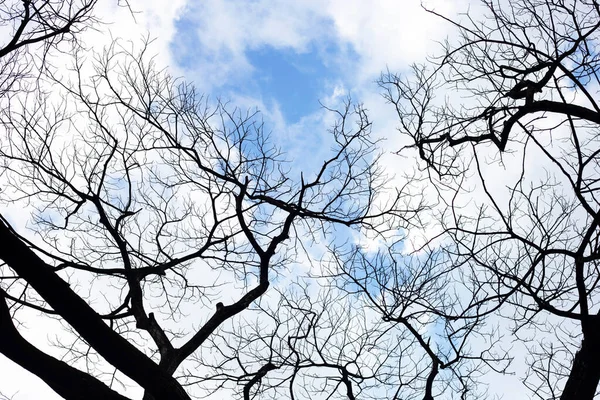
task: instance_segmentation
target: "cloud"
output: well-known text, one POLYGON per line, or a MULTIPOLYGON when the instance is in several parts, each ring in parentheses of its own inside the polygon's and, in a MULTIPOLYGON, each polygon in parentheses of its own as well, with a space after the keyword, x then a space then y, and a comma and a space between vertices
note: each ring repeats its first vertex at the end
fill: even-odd
MULTIPOLYGON (((350 45, 361 59, 354 76, 360 83, 364 83, 376 76, 387 66, 393 70, 406 68, 410 63, 421 60, 431 51, 434 38, 438 38, 445 33, 444 25, 423 9, 420 2, 411 0, 400 2, 392 0, 388 0, 373 2, 366 2, 358 0, 333 0, 327 3, 327 11, 334 22, 338 43, 350 45)), ((445 2, 437 1, 430 5, 444 13, 448 13, 452 11, 453 2, 445 2)))
MULTIPOLYGON (((178 32, 173 43, 173 50, 193 74, 196 69, 213 73, 202 77, 217 86, 230 79, 242 79, 253 72, 253 66, 246 56, 246 52, 266 47, 271 47, 278 50, 292 50, 298 53, 318 52, 326 63, 338 67, 338 74, 365 83, 388 65, 392 68, 404 68, 410 63, 425 56, 431 47, 432 39, 444 34, 445 28, 436 18, 424 11, 419 1, 413 0, 401 2, 390 0, 367 2, 356 0, 342 0, 289 2, 278 0, 239 1, 208 0, 189 6, 178 24, 178 32)), ((434 1, 427 5, 445 13, 452 12, 454 2, 434 1)))

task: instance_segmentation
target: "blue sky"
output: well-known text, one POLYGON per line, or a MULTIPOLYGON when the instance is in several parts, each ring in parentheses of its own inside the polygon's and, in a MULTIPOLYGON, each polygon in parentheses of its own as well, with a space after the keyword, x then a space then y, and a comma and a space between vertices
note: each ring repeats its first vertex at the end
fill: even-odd
POLYGON ((335 72, 325 64, 316 52, 310 50, 304 53, 298 53, 288 50, 277 50, 271 47, 265 47, 261 49, 251 51, 246 54, 250 63, 254 66, 253 78, 250 82, 250 89, 259 94, 267 104, 275 102, 279 105, 282 113, 286 120, 293 123, 306 115, 316 112, 320 107, 319 98, 324 95, 323 87, 327 86, 328 82, 335 78, 335 72))
MULTIPOLYGON (((224 80, 221 84, 213 88, 211 95, 216 97, 239 96, 252 96, 262 100, 269 107, 279 107, 286 121, 293 123, 298 122, 302 117, 316 112, 320 107, 319 100, 326 94, 325 89, 339 77, 339 67, 324 60, 323 53, 319 52, 314 46, 309 46, 306 50, 299 52, 289 48, 278 49, 268 44, 255 49, 249 49, 243 53, 251 67, 249 74, 242 79, 224 80)), ((193 70, 198 60, 211 60, 211 53, 195 46, 194 23, 183 19, 176 24, 178 31, 187 43, 179 41, 175 46, 173 56, 178 65, 188 70, 193 70), (186 52, 178 51, 182 46, 192 51, 186 52)), ((336 52, 335 44, 325 51, 336 52)))
MULTIPOLYGON (((383 149, 394 151, 403 146, 396 132, 397 118, 392 107, 384 101, 376 84, 379 74, 387 68, 395 72, 407 71, 411 64, 423 62, 426 56, 439 51, 438 41, 451 34, 451 28, 423 12, 420 0, 381 0, 370 2, 359 0, 300 1, 296 2, 272 0, 203 0, 192 5, 188 3, 181 15, 173 24, 174 29, 168 42, 172 65, 179 69, 183 76, 212 98, 219 97, 243 108, 258 108, 262 113, 277 142, 284 145, 295 166, 305 170, 316 162, 323 162, 323 153, 327 151, 326 131, 333 120, 319 107, 319 101, 334 106, 348 96, 365 105, 373 121, 374 136, 387 138, 383 149)), ((470 2, 458 0, 427 1, 428 6, 448 15, 453 15, 459 10, 465 10, 470 2)), ((393 156, 391 152, 382 160, 389 175, 401 175, 410 161, 393 156)), ((509 377, 496 381, 496 389, 514 396, 521 395, 519 387, 509 377)), ((433 326, 433 331, 439 332, 440 326, 433 326)), ((416 238, 413 247, 420 244, 416 238)))
MULTIPOLYGON (((302 118, 313 114, 321 109, 320 103, 336 85, 342 84, 345 74, 359 61, 359 56, 350 46, 342 45, 328 37, 313 38, 297 47, 293 43, 283 44, 266 41, 247 45, 237 55, 230 49, 203 46, 198 39, 205 27, 196 18, 184 16, 175 23, 177 40, 170 43, 173 60, 184 71, 185 77, 204 87, 204 77, 198 71, 206 72, 212 66, 216 68, 225 64, 224 69, 242 61, 242 67, 225 78, 210 85, 210 96, 230 100, 237 97, 251 98, 255 99, 257 108, 263 105, 270 109, 278 109, 286 122, 290 124, 298 123, 302 118)), ((323 25, 332 24, 332 20, 322 19, 323 25)))
MULTIPOLYGON (((171 55, 170 66, 178 68, 186 79, 194 81, 199 90, 212 96, 236 101, 242 106, 256 106, 269 117, 278 113, 284 124, 292 125, 319 112, 319 104, 342 92, 362 102, 378 92, 375 82, 380 72, 389 67, 395 71, 406 69, 411 63, 421 61, 432 48, 433 41, 445 33, 445 28, 439 24, 428 23, 432 19, 422 8, 419 0, 365 2, 356 0, 319 2, 311 0, 292 2, 277 0, 242 1, 238 0, 205 0, 201 2, 187 2, 172 24, 168 49, 171 55)), ((439 8, 445 11, 452 2, 434 1, 439 8)))
MULTIPOLYGON (((325 2, 310 0, 295 2, 276 0, 204 0, 200 2, 185 2, 164 30, 169 32, 167 38, 158 36, 159 47, 163 46, 160 58, 175 74, 194 83, 198 90, 213 100, 218 98, 242 109, 259 109, 275 144, 284 150, 296 169, 306 171, 329 156, 330 138, 327 131, 333 123, 333 114, 323 111, 320 102, 336 109, 350 96, 354 102, 363 102, 374 122, 374 136, 387 138, 386 149, 401 148, 400 138, 395 133, 397 120, 393 108, 386 104, 376 83, 381 72, 387 68, 393 71, 407 71, 411 63, 421 62, 438 47, 434 41, 447 34, 447 27, 435 20, 422 9, 420 0, 366 2, 358 0, 330 0, 325 2)), ((454 2, 437 0, 432 2, 438 10, 451 12, 454 2)), ((389 165, 390 175, 402 174, 402 167, 394 159, 389 165)))

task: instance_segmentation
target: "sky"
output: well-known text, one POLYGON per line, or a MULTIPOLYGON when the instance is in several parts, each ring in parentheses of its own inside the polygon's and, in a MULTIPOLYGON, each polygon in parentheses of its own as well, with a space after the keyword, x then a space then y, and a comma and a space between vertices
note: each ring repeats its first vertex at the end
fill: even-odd
MULTIPOLYGON (((146 35, 153 39, 151 51, 157 54, 157 62, 170 70, 172 74, 191 82, 211 99, 220 99, 242 109, 253 108, 260 110, 274 139, 300 168, 319 161, 319 154, 327 148, 325 134, 332 118, 320 105, 335 106, 349 96, 355 101, 364 103, 374 123, 374 134, 387 140, 385 149, 398 150, 401 139, 395 136, 396 117, 394 109, 384 101, 376 81, 382 71, 405 72, 412 63, 424 62, 427 55, 433 54, 441 48, 437 42, 452 34, 451 27, 425 12, 419 0, 300 0, 296 1, 272 0, 170 0, 130 1, 135 20, 126 8, 116 6, 117 0, 104 0, 98 4, 96 12, 100 20, 106 23, 99 31, 88 31, 83 40, 92 48, 99 49, 117 37, 136 42, 146 35)), ((39 380, 0 356, 0 371, 3 371, 0 391, 16 400, 52 399, 51 390, 39 380)), ((453 16, 467 8, 467 0, 435 0, 424 3, 440 13, 453 16)), ((391 156, 383 159, 390 174, 402 172, 403 164, 391 156)), ((29 332, 31 340, 44 341, 46 334, 29 332)))

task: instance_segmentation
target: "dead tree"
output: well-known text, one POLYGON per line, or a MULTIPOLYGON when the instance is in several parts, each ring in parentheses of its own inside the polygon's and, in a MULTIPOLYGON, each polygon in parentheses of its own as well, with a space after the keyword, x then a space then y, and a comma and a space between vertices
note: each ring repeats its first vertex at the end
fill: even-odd
POLYGON ((470 309, 503 316, 512 322, 512 333, 519 340, 530 340, 529 371, 524 378, 525 383, 538 398, 592 399, 597 392, 600 375, 600 319, 598 303, 599 279, 598 262, 600 258, 598 182, 600 107, 597 101, 599 78, 600 3, 593 1, 520 0, 511 2, 484 1, 482 15, 462 15, 456 21, 437 15, 455 28, 457 38, 446 43, 442 54, 415 68, 413 76, 383 75, 381 82, 387 98, 397 109, 402 133, 409 136, 446 203, 439 220, 445 234, 438 251, 447 254, 447 265, 460 269, 476 291, 470 309))
MULTIPOLYGON (((404 217, 399 194, 384 203, 375 201, 384 178, 376 160, 376 144, 369 137, 370 123, 363 108, 346 103, 337 113, 338 121, 330 133, 331 155, 311 171, 296 174, 267 134, 257 112, 245 112, 220 103, 212 104, 196 93, 193 86, 156 69, 144 46, 138 53, 117 43, 96 58, 92 75, 84 73, 88 65, 75 56, 72 75, 49 75, 54 91, 45 96, 31 96, 5 110, 1 116, 5 131, 0 149, 4 201, 21 205, 32 214, 28 225, 38 236, 10 223, 12 215, 4 215, 0 224, 1 296, 0 352, 38 376, 65 398, 124 398, 112 387, 125 375, 145 391, 145 399, 188 399, 191 395, 177 378, 204 349, 226 323, 265 296, 275 277, 289 270, 301 245, 337 225, 339 230, 355 227, 378 230, 393 217, 404 217), (14 327, 24 306, 61 320, 70 331, 60 339, 68 365, 44 353, 24 340, 14 327)), ((276 367, 267 363, 237 391, 245 394, 276 367)))

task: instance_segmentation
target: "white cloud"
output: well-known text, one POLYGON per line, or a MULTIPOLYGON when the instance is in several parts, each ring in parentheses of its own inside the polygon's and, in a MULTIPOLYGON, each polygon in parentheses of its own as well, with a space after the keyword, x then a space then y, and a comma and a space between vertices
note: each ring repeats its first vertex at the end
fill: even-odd
MULTIPOLYGON (((298 53, 316 50, 323 59, 323 63, 337 66, 339 75, 344 77, 356 87, 363 85, 373 86, 373 81, 386 66, 400 70, 416 60, 422 60, 432 47, 433 39, 441 39, 445 34, 449 24, 440 24, 439 20, 425 11, 418 0, 401 1, 385 0, 366 2, 358 0, 342 0, 289 2, 280 0, 239 1, 207 0, 188 7, 185 12, 186 29, 193 30, 193 39, 186 44, 174 41, 176 51, 191 61, 186 72, 187 76, 197 81, 200 87, 207 90, 227 82, 246 79, 254 70, 246 55, 246 51, 269 47, 276 49, 290 49, 298 53), (333 44, 335 51, 330 51, 333 44)), ((427 5, 443 13, 452 14, 458 1, 434 1, 427 5)))
MULTIPOLYGON (((349 43, 361 59, 355 76, 360 83, 366 84, 373 83, 367 81, 380 73, 387 66, 393 70, 406 68, 408 64, 424 58, 432 50, 433 39, 438 38, 445 34, 444 25, 431 15, 425 12, 421 6, 421 2, 416 0, 402 1, 386 0, 371 2, 366 2, 359 0, 331 0, 327 6, 327 11, 333 20, 335 25, 339 43, 349 43)), ((437 1, 434 7, 444 13, 450 13, 454 3, 437 1)))

